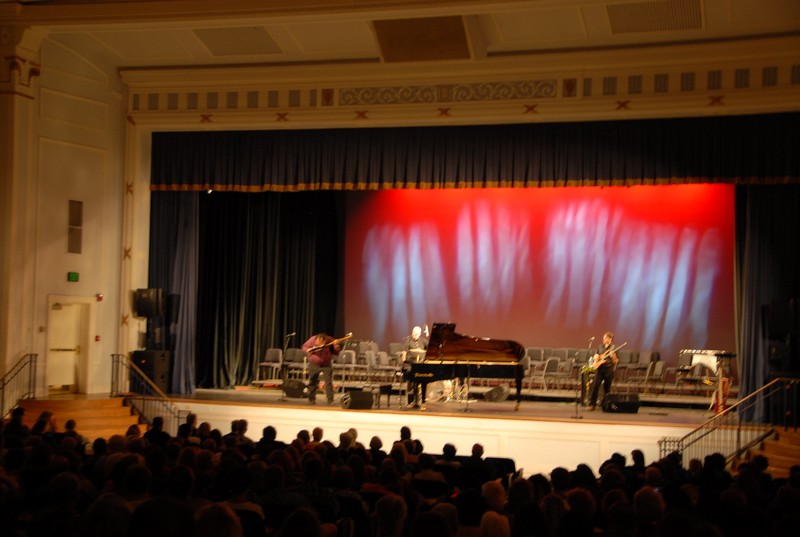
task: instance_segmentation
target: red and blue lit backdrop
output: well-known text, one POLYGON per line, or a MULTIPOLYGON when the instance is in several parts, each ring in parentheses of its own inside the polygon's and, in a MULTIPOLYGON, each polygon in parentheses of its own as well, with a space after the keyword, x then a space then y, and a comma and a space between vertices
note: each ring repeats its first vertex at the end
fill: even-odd
POLYGON ((360 338, 375 340, 382 348, 405 337, 414 325, 454 321, 460 334, 516 340, 525 346, 582 347, 608 330, 616 332, 618 344, 626 340, 630 349, 661 351, 663 359, 673 362, 681 348, 734 350, 733 261, 734 229, 734 188, 728 184, 667 186, 454 190, 399 190, 349 194, 346 240, 345 329, 360 338))

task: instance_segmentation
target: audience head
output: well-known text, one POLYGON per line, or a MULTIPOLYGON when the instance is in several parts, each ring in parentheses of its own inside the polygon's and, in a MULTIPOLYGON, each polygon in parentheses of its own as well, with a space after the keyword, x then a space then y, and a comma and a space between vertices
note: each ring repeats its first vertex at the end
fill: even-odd
POLYGON ((427 511, 419 514, 411 521, 410 537, 454 537, 450 530, 450 526, 447 520, 439 513, 431 511, 427 511))
POLYGON ((399 537, 403 535, 403 529, 408 513, 405 500, 401 496, 394 494, 386 494, 377 500, 375 507, 375 518, 378 537, 399 537))
POLYGON ((510 526, 508 518, 505 516, 493 511, 488 511, 482 515, 479 527, 479 537, 510 537, 510 526))
POLYGON ((242 537, 244 534, 240 518, 236 514, 228 505, 220 503, 212 503, 199 508, 194 517, 196 530, 194 537, 242 537))

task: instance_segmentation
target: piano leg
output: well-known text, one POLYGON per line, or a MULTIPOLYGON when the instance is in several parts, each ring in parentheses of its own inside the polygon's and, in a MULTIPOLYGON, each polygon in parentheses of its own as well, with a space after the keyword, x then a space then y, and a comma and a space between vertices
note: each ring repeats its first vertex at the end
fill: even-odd
POLYGON ((515 411, 518 411, 520 407, 522 396, 521 397, 522 383, 522 372, 521 368, 518 368, 516 379, 515 378, 516 384, 516 398, 515 411))

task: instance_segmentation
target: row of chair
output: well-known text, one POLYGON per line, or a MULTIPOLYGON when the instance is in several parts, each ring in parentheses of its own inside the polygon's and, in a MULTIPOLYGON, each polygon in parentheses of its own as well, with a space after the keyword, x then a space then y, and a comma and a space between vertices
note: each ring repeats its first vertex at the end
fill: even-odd
MULTIPOLYGON (((401 366, 398 355, 390 356, 389 352, 379 350, 371 341, 366 344, 359 343, 357 348, 347 348, 343 350, 336 356, 332 365, 334 380, 342 383, 351 382, 378 383, 393 383, 398 382, 401 371, 401 366)), ((285 352, 279 348, 271 348, 266 351, 264 358, 258 365, 256 376, 256 381, 284 378, 295 379, 306 379, 308 366, 307 355, 301 348, 289 347, 285 352), (261 378, 264 373, 265 379, 261 378)))
MULTIPOLYGON (((691 355, 681 354, 676 366, 667 366, 657 351, 621 350, 616 353, 620 361, 615 370, 615 381, 618 387, 626 388, 630 390, 657 393, 662 393, 669 389, 678 392, 703 392, 712 391, 718 380, 715 372, 702 362, 691 364, 691 355)), ((587 349, 528 347, 526 351, 526 358, 529 362, 527 376, 530 388, 551 389, 571 389, 580 387, 580 383, 586 381, 585 373, 589 371, 590 357, 594 351, 587 349)))
MULTIPOLYGON (((641 351, 622 349, 617 352, 619 362, 615 371, 616 387, 639 391, 662 393, 668 388, 678 391, 700 392, 712 390, 717 378, 704 363, 681 363, 686 360, 682 354, 676 367, 667 367, 657 351, 641 351)), ((358 343, 341 351, 333 363, 334 380, 342 385, 346 383, 360 383, 366 385, 402 384, 401 358, 402 354, 402 343, 391 343, 386 351, 380 350, 375 342, 367 341, 358 343)), ((589 349, 528 347, 523 361, 525 383, 529 389, 574 389, 587 380, 585 376, 593 351, 589 349)), ((298 348, 287 348, 285 353, 280 348, 269 348, 258 366, 256 374, 257 382, 264 373, 267 379, 292 378, 305 380, 307 376, 307 358, 305 352, 298 348)))

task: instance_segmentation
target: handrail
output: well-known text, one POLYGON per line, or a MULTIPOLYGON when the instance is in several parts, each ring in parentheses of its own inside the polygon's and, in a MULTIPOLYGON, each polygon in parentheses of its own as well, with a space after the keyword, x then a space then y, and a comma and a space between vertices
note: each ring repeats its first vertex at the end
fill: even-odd
POLYGON ((173 436, 177 434, 178 425, 184 420, 189 411, 179 409, 159 387, 134 363, 125 354, 112 354, 112 372, 111 397, 124 397, 128 403, 132 406, 147 423, 152 423, 152 419, 157 416, 161 416, 164 421, 164 430, 173 436))
POLYGON ((800 378, 790 377, 778 377, 734 404, 720 412, 681 438, 665 437, 659 440, 659 450, 662 458, 675 451, 680 452, 685 465, 693 458, 702 460, 705 456, 714 453, 722 453, 729 463, 772 434, 777 426, 797 428, 797 403, 800 392, 800 378))
POLYGON ((35 388, 37 361, 38 354, 32 353, 25 355, 15 364, 11 368, 0 380, 0 415, 3 419, 17 404, 21 399, 35 398, 35 388))

